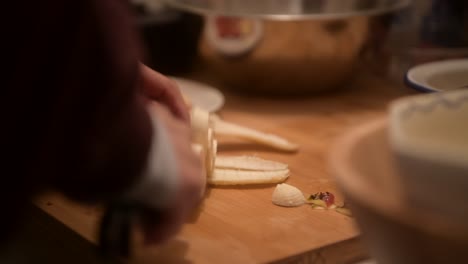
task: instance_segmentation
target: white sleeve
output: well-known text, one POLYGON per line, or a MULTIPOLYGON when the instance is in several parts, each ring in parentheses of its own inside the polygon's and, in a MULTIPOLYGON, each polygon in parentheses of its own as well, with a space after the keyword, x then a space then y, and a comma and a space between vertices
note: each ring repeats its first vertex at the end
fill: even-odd
POLYGON ((150 116, 153 129, 152 141, 143 176, 131 189, 124 197, 127 200, 141 203, 152 208, 164 208, 170 206, 171 201, 173 201, 178 187, 179 173, 174 151, 168 134, 163 124, 158 119, 155 113, 149 107, 148 112, 150 116))

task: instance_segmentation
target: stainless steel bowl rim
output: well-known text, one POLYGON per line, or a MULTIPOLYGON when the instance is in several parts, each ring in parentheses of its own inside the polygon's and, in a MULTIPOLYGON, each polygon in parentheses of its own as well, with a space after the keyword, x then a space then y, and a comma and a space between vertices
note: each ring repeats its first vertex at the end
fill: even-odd
POLYGON ((309 19, 313 20, 322 19, 341 19, 356 16, 368 16, 377 15, 394 11, 408 6, 412 0, 328 0, 324 1, 310 0, 258 0, 254 1, 240 0, 165 0, 168 5, 185 11, 202 15, 225 16, 229 16, 249 18, 256 18, 276 20, 305 20, 309 19))

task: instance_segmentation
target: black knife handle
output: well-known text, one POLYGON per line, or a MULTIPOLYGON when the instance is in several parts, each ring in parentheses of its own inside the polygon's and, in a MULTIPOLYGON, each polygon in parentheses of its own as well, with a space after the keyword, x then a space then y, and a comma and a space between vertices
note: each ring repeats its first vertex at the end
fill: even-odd
POLYGON ((163 210, 154 209, 137 203, 114 202, 108 206, 102 218, 99 233, 99 250, 102 255, 108 257, 122 257, 127 258, 131 256, 131 244, 132 230, 133 226, 137 220, 143 224, 149 220, 153 226, 160 224, 162 218, 163 210))
POLYGON ((130 247, 132 227, 134 221, 133 220, 137 215, 137 208, 129 204, 115 203, 109 206, 104 213, 100 227, 99 236, 99 249, 101 254, 105 256, 125 257, 126 258, 130 256, 130 247))

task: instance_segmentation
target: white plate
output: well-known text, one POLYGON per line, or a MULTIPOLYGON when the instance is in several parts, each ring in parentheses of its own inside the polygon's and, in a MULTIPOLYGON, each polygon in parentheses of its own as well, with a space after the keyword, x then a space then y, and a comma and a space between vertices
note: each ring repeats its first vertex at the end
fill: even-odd
POLYGON ((468 59, 456 59, 454 60, 447 60, 423 64, 413 67, 407 72, 405 80, 410 87, 423 92, 439 92, 457 89, 465 87, 468 88, 468 59))
POLYGON ((182 93, 190 100, 192 104, 205 110, 209 112, 215 112, 219 110, 224 104, 225 100, 224 95, 217 89, 211 86, 201 83, 190 80, 185 79, 176 77, 171 77, 178 85, 182 93))

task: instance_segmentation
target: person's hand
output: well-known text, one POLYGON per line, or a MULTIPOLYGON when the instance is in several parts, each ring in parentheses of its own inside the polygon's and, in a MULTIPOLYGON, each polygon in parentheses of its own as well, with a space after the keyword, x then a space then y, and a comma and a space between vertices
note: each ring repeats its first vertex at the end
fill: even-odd
POLYGON ((152 219, 151 213, 147 214, 143 223, 143 235, 146 243, 152 243, 150 244, 160 243, 168 239, 178 232, 182 225, 183 225, 199 204, 201 199, 200 194, 204 186, 202 167, 202 162, 199 156, 192 150, 191 143, 191 133, 189 124, 175 117, 164 105, 157 103, 152 103, 153 110, 157 113, 160 121, 164 125, 173 147, 175 156, 179 171, 178 187, 174 202, 166 209, 152 219))
POLYGON ((141 82, 143 91, 149 98, 154 100, 167 106, 175 116, 187 122, 189 121, 189 114, 185 103, 181 93, 175 82, 161 74, 142 64, 140 64, 140 70, 141 82))

